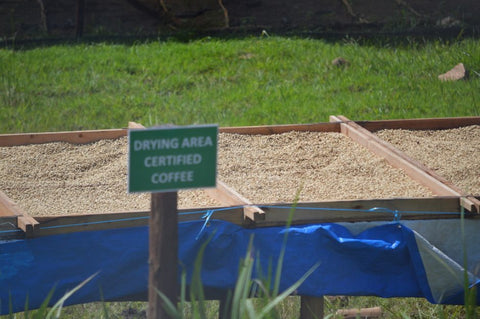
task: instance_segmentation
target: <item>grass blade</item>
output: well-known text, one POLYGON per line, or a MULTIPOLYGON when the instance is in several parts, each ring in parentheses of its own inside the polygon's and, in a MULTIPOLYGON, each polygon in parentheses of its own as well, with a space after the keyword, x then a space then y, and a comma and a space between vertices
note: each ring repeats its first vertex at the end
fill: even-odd
POLYGON ((287 297, 293 293, 320 265, 320 262, 318 262, 307 271, 300 279, 287 289, 279 295, 277 296, 265 306, 259 314, 257 318, 262 318, 266 315, 273 309, 282 301, 287 297))
MULTIPOLYGON (((60 298, 50 310, 47 314, 45 318, 49 319, 50 318, 59 318, 61 313, 61 311, 66 300, 71 297, 74 293, 80 289, 97 275, 99 273, 95 273, 86 279, 81 283, 65 294, 60 298)), ((48 301, 46 304, 48 305, 48 301)), ((52 293, 53 295, 53 290, 52 293)))
POLYGON ((160 297, 162 300, 164 304, 163 303, 164 310, 168 313, 169 317, 173 318, 174 319, 181 319, 183 316, 181 310, 177 309, 176 305, 173 304, 168 297, 159 290, 155 289, 157 293, 160 297))

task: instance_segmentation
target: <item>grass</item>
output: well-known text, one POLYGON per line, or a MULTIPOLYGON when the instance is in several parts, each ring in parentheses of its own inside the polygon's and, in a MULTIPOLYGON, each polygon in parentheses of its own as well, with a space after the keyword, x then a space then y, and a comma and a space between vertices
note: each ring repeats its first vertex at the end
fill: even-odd
MULTIPOLYGON (((110 43, 59 45, 30 48, 0 48, 0 133, 12 133, 125 127, 128 121, 136 121, 148 125, 163 123, 186 124, 217 123, 222 126, 303 123, 328 121, 328 115, 342 114, 354 120, 429 117, 480 116, 480 39, 454 40, 358 41, 350 38, 334 41, 317 39, 259 36, 240 39, 203 38, 186 42, 171 41, 151 41, 129 45, 110 43), (436 77, 462 61, 471 72, 467 81, 441 82, 436 77), (349 66, 335 67, 330 62, 340 55, 350 62, 349 66)), ((385 318, 465 318, 465 307, 433 306, 424 300, 415 298, 383 299, 372 297, 329 298, 326 303, 326 313, 332 313, 341 308, 380 306, 386 311, 385 318)), ((106 304, 110 318, 142 318, 146 303, 94 303, 63 308, 62 318, 101 318, 106 304)), ((298 316, 299 297, 289 297, 276 309, 282 318, 293 318, 298 316)), ((210 317, 217 316, 217 303, 209 302, 210 317)), ((188 303, 183 311, 188 319, 191 309, 188 303)))
POLYGON ((217 123, 223 126, 323 122, 331 115, 342 114, 354 120, 425 117, 438 117, 480 115, 480 40, 472 39, 452 42, 437 40, 394 44, 383 41, 362 43, 348 38, 334 42, 312 39, 265 37, 226 40, 207 38, 188 42, 166 41, 154 41, 130 45, 116 44, 89 44, 59 45, 26 49, 0 48, 0 123, 0 133, 108 128, 125 127, 128 121, 136 121, 144 124, 171 123, 176 124, 217 123), (469 81, 441 82, 436 77, 460 62, 472 71, 469 81), (335 67, 330 62, 339 55, 351 62, 347 67, 335 67))

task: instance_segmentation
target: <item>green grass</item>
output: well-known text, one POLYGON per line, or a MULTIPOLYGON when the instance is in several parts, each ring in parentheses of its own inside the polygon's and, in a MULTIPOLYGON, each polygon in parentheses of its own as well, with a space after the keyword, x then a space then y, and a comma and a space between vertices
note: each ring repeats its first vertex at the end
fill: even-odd
MULTIPOLYGON (((252 37, 227 40, 208 38, 188 42, 154 41, 130 45, 116 44, 89 44, 59 45, 24 49, 0 48, 0 133, 12 133, 125 127, 128 121, 136 121, 148 125, 165 123, 182 124, 218 123, 222 126, 325 122, 329 115, 342 114, 354 120, 462 116, 480 116, 480 40, 470 39, 449 42, 444 40, 400 41, 357 41, 348 38, 336 41, 274 37, 252 37), (440 82, 436 77, 462 61, 471 72, 468 81, 440 82), (330 62, 339 55, 351 62, 349 66, 337 68, 330 62)), ((380 306, 386 311, 385 318, 464 318, 464 307, 434 306, 421 299, 383 299, 372 297, 333 298, 326 303, 326 313, 332 313, 341 308, 380 306)), ((104 314, 104 304, 94 303, 63 308, 62 318, 101 318, 104 314)), ((110 318, 125 318, 146 309, 146 303, 106 303, 110 318)), ((296 318, 299 312, 299 297, 289 297, 277 309, 282 318, 296 318)), ((212 302, 208 308, 215 318, 217 303, 212 302)), ((185 314, 190 311, 187 304, 185 314)))
POLYGON ((147 125, 162 123, 184 124, 205 123, 217 123, 223 126, 323 122, 328 121, 328 116, 341 114, 355 120, 480 115, 480 40, 472 39, 451 42, 437 40, 391 44, 386 41, 373 41, 361 43, 348 38, 334 42, 322 40, 273 37, 251 37, 227 40, 208 38, 188 42, 158 41, 130 45, 114 44, 91 44, 59 45, 29 49, 0 48, 0 133, 109 128, 125 127, 128 121, 137 121, 147 125), (436 77, 460 62, 472 71, 469 81, 441 82, 436 77), (350 66, 338 68, 330 64, 339 55, 350 61, 350 66))

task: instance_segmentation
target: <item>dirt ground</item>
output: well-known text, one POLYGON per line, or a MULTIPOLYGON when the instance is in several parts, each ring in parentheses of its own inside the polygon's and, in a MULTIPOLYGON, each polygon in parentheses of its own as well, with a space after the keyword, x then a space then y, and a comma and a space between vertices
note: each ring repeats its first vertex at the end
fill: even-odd
POLYGON ((77 0, 73 1, 51 0, 3 0, 0 9, 0 39, 21 39, 50 36, 57 37, 74 37, 78 31, 79 22, 83 20, 83 35, 146 35, 160 32, 186 29, 199 31, 210 30, 243 31, 264 29, 270 32, 287 32, 291 31, 310 32, 348 31, 357 30, 382 31, 415 30, 453 28, 470 30, 478 28, 480 24, 480 7, 477 0, 419 0, 415 1, 399 0, 298 0, 294 1, 280 0, 105 0, 77 0))

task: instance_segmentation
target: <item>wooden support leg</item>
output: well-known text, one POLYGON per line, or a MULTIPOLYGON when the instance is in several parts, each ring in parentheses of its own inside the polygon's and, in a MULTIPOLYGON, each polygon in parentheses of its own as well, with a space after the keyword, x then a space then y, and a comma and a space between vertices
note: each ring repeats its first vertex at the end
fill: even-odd
POLYGON ((167 319, 169 316, 164 307, 164 303, 157 292, 157 289, 163 293, 175 306, 177 302, 177 287, 178 283, 177 278, 178 256, 178 226, 177 203, 177 192, 168 192, 164 193, 152 193, 151 198, 151 212, 149 224, 149 287, 148 294, 149 298, 148 315, 148 319, 167 319))
POLYGON ((300 319, 320 319, 324 317, 324 297, 301 296, 301 300, 300 319))

